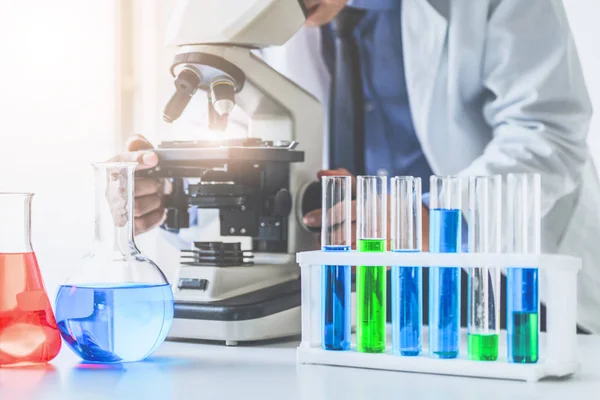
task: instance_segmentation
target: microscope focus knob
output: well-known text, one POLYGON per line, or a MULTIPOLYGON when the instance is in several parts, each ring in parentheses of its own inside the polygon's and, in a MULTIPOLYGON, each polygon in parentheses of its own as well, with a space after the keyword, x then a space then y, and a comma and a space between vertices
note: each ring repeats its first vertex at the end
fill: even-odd
POLYGON ((281 189, 275 194, 274 205, 274 212, 275 216, 282 217, 286 217, 290 214, 292 207, 292 197, 290 193, 287 189, 281 189))
MULTIPOLYGON (((302 217, 308 213, 308 212, 316 210, 321 208, 322 194, 322 186, 320 181, 313 181, 306 185, 303 189, 301 196, 301 200, 299 220, 302 221, 302 217)), ((320 232, 320 228, 312 228, 302 224, 305 229, 312 232, 320 232)))

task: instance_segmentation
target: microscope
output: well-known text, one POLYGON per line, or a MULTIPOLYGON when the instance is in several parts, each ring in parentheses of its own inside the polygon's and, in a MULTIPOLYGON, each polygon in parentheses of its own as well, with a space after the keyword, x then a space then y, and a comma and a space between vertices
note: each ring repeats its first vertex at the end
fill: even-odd
POLYGON ((312 96, 269 66, 259 55, 261 47, 283 45, 305 22, 307 11, 302 0, 181 0, 177 3, 167 34, 169 44, 177 47, 171 70, 176 90, 165 107, 163 119, 175 124, 194 96, 208 96, 208 127, 214 132, 225 132, 234 108, 239 108, 248 118, 247 137, 235 139, 161 142, 156 151, 160 161, 156 167, 145 174, 170 180, 173 189, 167 200, 167 217, 164 229, 176 231, 190 226, 190 216, 200 209, 217 209, 219 214, 220 234, 213 239, 195 242, 181 252, 172 284, 175 300, 175 320, 168 338, 224 341, 227 345, 293 336, 300 333, 300 272, 295 260, 295 253, 316 247, 315 235, 302 226, 302 217, 305 212, 319 207, 320 196, 314 182, 316 172, 322 168, 323 112, 321 104, 312 96), (247 249, 241 245, 244 238, 252 244, 247 249))

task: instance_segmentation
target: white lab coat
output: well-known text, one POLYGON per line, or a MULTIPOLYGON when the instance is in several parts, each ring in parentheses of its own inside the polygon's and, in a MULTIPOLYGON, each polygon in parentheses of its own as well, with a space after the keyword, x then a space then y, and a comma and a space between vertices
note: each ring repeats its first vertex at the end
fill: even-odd
MULTIPOLYGON (((586 142, 588 126, 592 111, 576 51, 561 0, 402 0, 402 27, 406 81, 416 133, 433 171, 437 174, 484 175, 513 172, 539 172, 542 178, 543 251, 583 257, 584 265, 578 279, 578 324, 600 334, 600 214, 596 211, 600 201, 600 187, 586 142)), ((319 29, 305 28, 283 47, 266 51, 266 60, 327 105, 330 78, 322 59, 319 29)))

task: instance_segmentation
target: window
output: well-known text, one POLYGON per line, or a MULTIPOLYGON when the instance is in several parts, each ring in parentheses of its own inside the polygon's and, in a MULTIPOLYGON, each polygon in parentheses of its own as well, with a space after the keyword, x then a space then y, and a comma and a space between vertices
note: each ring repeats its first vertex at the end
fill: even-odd
POLYGON ((21 1, 0 1, 0 191, 34 191, 32 239, 48 289, 52 292, 89 247, 93 229, 93 177, 90 163, 107 159, 113 154, 120 139, 117 108, 118 90, 118 43, 117 39, 118 1, 44 0, 25 0, 21 1))

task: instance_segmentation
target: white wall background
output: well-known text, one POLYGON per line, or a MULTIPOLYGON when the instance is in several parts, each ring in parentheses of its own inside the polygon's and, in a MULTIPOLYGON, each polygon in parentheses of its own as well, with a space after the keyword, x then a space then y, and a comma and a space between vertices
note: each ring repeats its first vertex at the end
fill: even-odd
MULTIPOLYGON (((115 142, 115 99, 116 95, 115 62, 115 5, 117 0, 88 1, 76 0, 0 0, 0 191, 27 191, 36 193, 33 202, 33 243, 48 290, 52 293, 87 249, 91 239, 93 224, 92 203, 93 177, 90 163, 104 160, 113 154, 115 142)), ((0 220, 0 230, 8 228, 0 220)))

